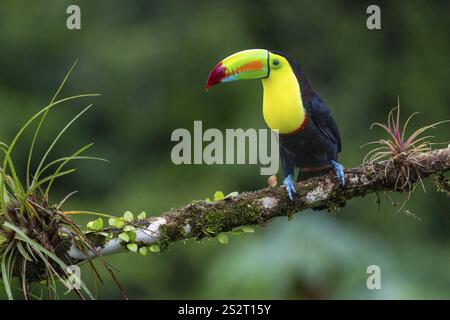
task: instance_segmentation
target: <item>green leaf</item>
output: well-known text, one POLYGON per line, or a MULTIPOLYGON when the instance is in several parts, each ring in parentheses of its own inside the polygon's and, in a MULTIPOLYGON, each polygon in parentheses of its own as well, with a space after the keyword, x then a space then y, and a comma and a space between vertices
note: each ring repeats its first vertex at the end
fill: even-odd
POLYGON ((104 237, 108 237, 111 235, 107 232, 98 232, 98 235, 100 235, 104 237))
POLYGON ((123 232, 117 236, 123 241, 127 243, 130 241, 130 238, 128 234, 129 233, 123 232))
POLYGON ((128 251, 129 250, 133 252, 137 252, 138 251, 138 247, 136 243, 131 243, 127 244, 128 251))
POLYGON ((141 213, 137 215, 137 219, 140 220, 144 220, 146 217, 146 212, 142 211, 144 212, 141 212, 141 213))
MULTIPOLYGON (((31 183, 31 187, 38 183, 39 179, 41 175, 41 170, 48 156, 56 144, 62 136, 74 122, 93 106, 93 104, 90 104, 79 113, 67 123, 67 125, 61 130, 53 141, 48 148, 41 159, 39 164, 35 172, 33 180, 31 183)), ((57 173, 56 171, 55 174, 57 173)))
POLYGON ((28 261, 31 262, 33 262, 33 260, 29 254, 27 253, 26 249, 25 249, 20 241, 18 241, 17 244, 17 248, 22 256, 28 261))
POLYGON ((4 287, 9 300, 14 300, 11 289, 10 280, 11 278, 9 270, 10 265, 7 265, 7 256, 9 252, 8 250, 9 249, 5 250, 1 259, 0 260, 2 278, 4 287))
MULTIPOLYGON (((44 258, 44 255, 50 258, 60 266, 63 270, 67 270, 68 266, 59 258, 53 253, 45 248, 35 241, 31 239, 20 229, 13 225, 8 222, 4 222, 2 225, 16 232, 15 238, 18 240, 24 241, 32 247, 37 251, 41 253, 39 257, 44 258)), ((81 287, 92 300, 94 297, 82 280, 81 282, 81 287)))
POLYGON ((139 252, 142 256, 146 256, 148 254, 148 250, 147 247, 141 247, 140 249, 139 247, 139 252))
POLYGON ((4 243, 8 242, 7 241, 7 238, 1 235, 0 236, 0 246, 4 243))
POLYGON ((242 235, 245 233, 241 230, 243 229, 235 229, 237 230, 233 230, 232 233, 233 235, 238 236, 242 235))
POLYGON ((132 222, 134 220, 134 216, 133 215, 130 211, 126 211, 123 216, 123 219, 127 222, 132 222))
POLYGON ((87 223, 87 228, 92 231, 100 231, 103 227, 104 223, 102 218, 98 218, 97 220, 91 221, 87 223))
POLYGON ((229 243, 229 239, 227 235, 228 234, 223 233, 219 233, 221 234, 218 234, 217 238, 220 244, 221 243, 223 245, 227 245, 229 243))
POLYGON ((130 225, 126 225, 123 229, 123 231, 127 232, 130 231, 134 231, 136 230, 135 227, 130 225))
POLYGON ((153 244, 149 246, 149 249, 151 252, 158 253, 160 252, 160 248, 159 245, 155 244, 153 244))
POLYGON ((136 238, 137 235, 135 231, 131 231, 127 232, 127 233, 131 242, 133 242, 137 239, 136 238))
POLYGON ((108 222, 110 226, 120 229, 122 229, 124 227, 125 223, 122 219, 118 218, 109 218, 108 222))
MULTIPOLYGON (((35 143, 41 127, 44 122, 46 117, 50 110, 48 109, 42 116, 40 121, 35 131, 31 146, 29 152, 28 156, 26 176, 27 176, 27 187, 31 186, 30 185, 29 177, 31 176, 30 173, 31 162, 35 143)), ((69 70, 51 100, 50 103, 53 103, 64 86, 70 75, 74 69, 77 63, 77 61, 75 61, 75 62, 69 70)))
POLYGON ((222 191, 216 191, 214 195, 214 201, 218 201, 223 199, 224 197, 224 195, 222 191))
POLYGON ((247 226, 246 226, 242 228, 242 231, 245 233, 253 233, 255 232, 254 228, 247 226))
MULTIPOLYGON (((15 146, 24 132, 36 119, 49 110, 55 106, 64 102, 75 99, 92 96, 96 96, 99 94, 82 94, 78 95, 69 97, 55 101, 51 103, 44 108, 38 112, 32 117, 22 126, 9 145, 5 157, 2 167, 3 169, 1 173, 0 184, 0 194, 4 194, 5 190, 5 185, 6 169, 8 165, 11 171, 16 184, 15 189, 20 190, 20 195, 25 196, 22 187, 21 189, 20 181, 15 173, 14 167, 11 165, 10 156, 15 146)), ((1 209, 5 209, 5 205, 0 198, 1 209)))

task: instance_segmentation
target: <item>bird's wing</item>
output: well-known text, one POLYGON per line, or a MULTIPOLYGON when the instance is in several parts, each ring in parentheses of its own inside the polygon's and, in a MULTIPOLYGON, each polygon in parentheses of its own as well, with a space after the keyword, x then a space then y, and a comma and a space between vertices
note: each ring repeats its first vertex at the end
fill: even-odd
POLYGON ((339 131, 337 125, 325 103, 316 95, 315 96, 305 100, 305 108, 311 120, 314 124, 325 137, 337 145, 339 153, 341 150, 341 141, 339 131))

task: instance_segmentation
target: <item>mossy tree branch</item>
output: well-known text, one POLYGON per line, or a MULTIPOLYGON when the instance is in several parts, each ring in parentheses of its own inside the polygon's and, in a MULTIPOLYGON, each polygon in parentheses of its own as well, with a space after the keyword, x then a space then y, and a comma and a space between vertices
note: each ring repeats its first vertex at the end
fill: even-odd
MULTIPOLYGON (((313 178, 297 184, 297 192, 294 201, 290 201, 283 186, 268 188, 252 192, 245 192, 238 195, 226 197, 218 202, 196 201, 184 207, 170 210, 158 216, 135 222, 136 230, 136 238, 135 243, 139 246, 146 246, 157 243, 162 250, 172 243, 184 239, 211 236, 230 231, 240 226, 262 224, 278 216, 291 216, 295 213, 311 208, 316 209, 334 209, 343 205, 346 201, 372 193, 384 191, 399 192, 408 192, 412 190, 398 187, 398 180, 399 172, 395 164, 388 166, 386 160, 345 170, 346 178, 346 188, 340 186, 334 174, 330 174, 313 178)), ((438 175, 450 170, 450 147, 418 154, 410 158, 417 165, 415 170, 410 173, 408 186, 412 186, 420 180, 432 175, 438 175)), ((122 251, 127 245, 115 235, 107 241, 97 241, 99 255, 104 255, 122 251)), ((88 257, 95 257, 94 253, 82 252, 73 243, 68 255, 74 260, 84 260, 88 257)), ((107 228, 102 231, 118 235, 122 230, 114 228, 107 228)), ((447 180, 439 185, 449 185, 447 180)))

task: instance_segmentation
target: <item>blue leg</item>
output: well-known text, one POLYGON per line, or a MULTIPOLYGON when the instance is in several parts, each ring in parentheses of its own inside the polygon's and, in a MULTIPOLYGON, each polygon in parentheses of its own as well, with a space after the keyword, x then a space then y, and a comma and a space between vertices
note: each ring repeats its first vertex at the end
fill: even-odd
POLYGON ((335 170, 337 176, 339 180, 339 183, 343 186, 345 186, 345 179, 344 170, 343 172, 344 167, 340 164, 333 160, 329 161, 335 170))
POLYGON ((289 174, 284 180, 284 184, 288 193, 289 198, 292 202, 293 200, 293 193, 296 193, 295 186, 295 184, 293 180, 292 175, 289 174))

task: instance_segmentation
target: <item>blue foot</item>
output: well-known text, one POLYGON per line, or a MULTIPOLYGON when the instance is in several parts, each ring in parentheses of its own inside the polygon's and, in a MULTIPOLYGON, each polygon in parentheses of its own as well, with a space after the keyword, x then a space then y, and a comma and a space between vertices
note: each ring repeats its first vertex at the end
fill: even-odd
POLYGON ((295 186, 295 184, 293 180, 292 175, 288 175, 284 180, 284 184, 288 193, 289 198, 292 202, 293 200, 293 194, 296 193, 295 186))
POLYGON ((335 170, 337 176, 341 185, 341 186, 345 186, 345 180, 344 167, 340 164, 335 161, 331 160, 330 162, 333 167, 335 170))

